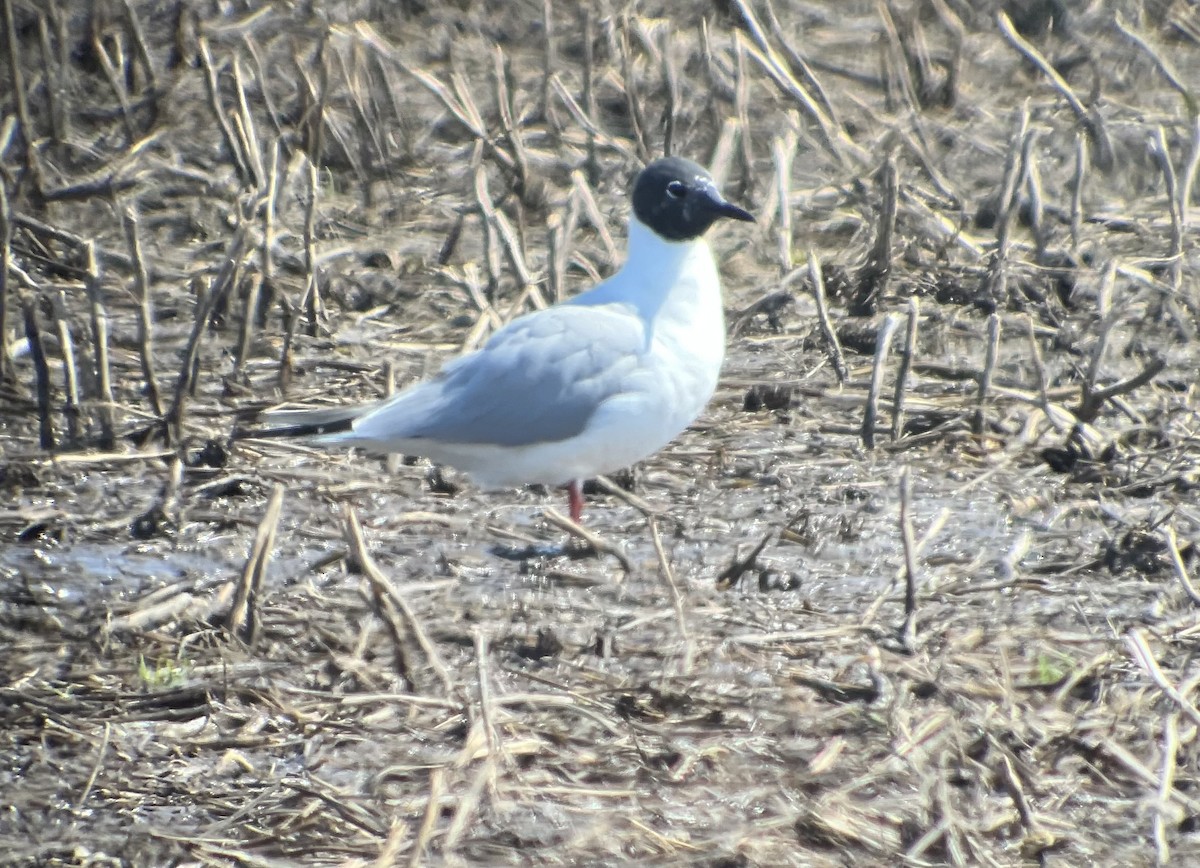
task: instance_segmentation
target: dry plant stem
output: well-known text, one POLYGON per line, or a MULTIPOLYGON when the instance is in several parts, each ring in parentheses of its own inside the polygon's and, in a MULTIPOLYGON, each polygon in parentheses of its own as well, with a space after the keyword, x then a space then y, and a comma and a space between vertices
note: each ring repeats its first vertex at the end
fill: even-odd
POLYGON ((680 658, 678 674, 685 676, 691 674, 695 648, 688 629, 683 605, 683 598, 676 580, 674 571, 666 554, 656 520, 653 516, 648 516, 647 521, 660 569, 670 595, 684 652, 680 658))
POLYGON ((808 271, 813 290, 819 328, 826 346, 826 352, 833 366, 840 385, 845 385, 848 380, 848 370, 841 347, 829 315, 823 278, 822 266, 814 250, 810 248, 807 253, 808 259, 808 271))
POLYGON ((1200 115, 1192 117, 1192 131, 1188 159, 1183 172, 1183 180, 1179 190, 1178 203, 1178 209, 1180 216, 1180 221, 1186 231, 1189 221, 1189 210, 1191 205, 1192 193, 1200 167, 1200 115))
POLYGON ((646 137, 646 126, 642 111, 636 78, 633 66, 633 60, 629 37, 630 23, 628 16, 622 16, 621 20, 619 44, 621 55, 622 75, 623 85, 621 89, 625 96, 634 141, 639 158, 645 163, 650 161, 651 153, 646 137))
POLYGON ((256 189, 260 189, 267 183, 262 160, 262 150, 246 94, 246 89, 239 56, 235 53, 232 59, 234 89, 238 102, 238 114, 234 115, 242 149, 246 157, 251 174, 251 185, 256 189))
POLYGON ((551 84, 557 65, 557 54, 555 40, 554 11, 553 0, 543 0, 542 7, 542 20, 544 37, 543 64, 543 73, 541 97, 541 108, 542 114, 552 128, 558 129, 554 116, 551 98, 551 84))
POLYGON ((1030 803, 1018 776, 1007 753, 1001 752, 1001 764, 1005 786, 1016 809, 1022 826, 1028 834, 1036 830, 1036 821, 1030 803))
POLYGON ((994 313, 989 316, 987 323, 987 341, 985 359, 977 393, 976 408, 972 425, 973 431, 977 437, 982 437, 986 429, 986 408, 998 358, 1001 330, 1001 320, 998 313, 994 313))
POLYGON ((132 205, 120 209, 123 228, 131 258, 134 264, 134 289, 137 300, 137 334, 140 362, 147 395, 152 410, 159 419, 163 416, 163 407, 154 363, 153 330, 154 324, 152 302, 150 294, 148 272, 144 259, 138 228, 138 216, 132 205))
POLYGON ((496 46, 493 56, 493 79, 495 87, 495 95, 502 131, 511 149, 515 164, 515 180, 512 186, 519 192, 518 203, 529 192, 530 180, 530 173, 527 154, 516 114, 516 109, 508 83, 509 76, 508 63, 502 48, 496 46))
POLYGON ((821 144, 840 166, 846 167, 848 156, 852 163, 863 164, 867 158, 865 152, 840 129, 805 88, 788 71, 768 42, 761 26, 748 0, 732 0, 745 26, 745 32, 739 29, 735 35, 739 43, 749 41, 745 48, 784 94, 794 99, 808 117, 817 123, 821 144))
POLYGON ((807 93, 811 93, 829 118, 832 128, 841 129, 842 123, 837 114, 835 106, 806 60, 789 42, 777 17, 771 0, 766 0, 765 7, 771 34, 783 50, 792 69, 799 69, 807 93))
POLYGON ((447 829, 442 848, 443 864, 453 864, 451 855, 468 829, 472 820, 477 814, 484 791, 495 774, 492 757, 484 759, 466 791, 460 798, 454 815, 447 829))
POLYGON ((668 157, 675 153, 675 138, 678 113, 681 100, 678 71, 670 49, 671 43, 669 31, 665 31, 662 40, 661 51, 662 61, 661 65, 666 94, 666 105, 664 115, 665 122, 663 154, 668 157))
POLYGON ((595 124, 599 117, 595 89, 595 67, 594 46, 595 34, 594 15, 590 4, 584 4, 583 17, 583 48, 584 54, 582 90, 583 110, 590 122, 585 125, 586 139, 586 158, 585 165, 587 182, 592 185, 599 183, 601 176, 601 171, 597 150, 597 131, 595 124))
POLYGON ((44 91, 47 102, 53 140, 57 143, 66 142, 67 114, 64 98, 63 73, 67 67, 57 62, 52 49, 49 26, 49 18, 51 14, 61 18, 61 13, 52 2, 52 12, 42 11, 38 14, 38 34, 42 60, 42 69, 45 82, 44 91))
POLYGON ((1181 78, 1171 62, 1152 46, 1147 38, 1129 25, 1118 10, 1112 19, 1118 30, 1143 51, 1151 59, 1164 81, 1179 94, 1189 117, 1194 118, 1200 115, 1200 102, 1181 78))
POLYGON ((50 295, 56 328, 60 343, 60 352, 63 363, 64 389, 65 396, 63 412, 67 428, 67 444, 73 447, 79 445, 80 433, 80 415, 79 382, 75 356, 74 343, 71 334, 68 319, 65 291, 59 290, 50 295))
POLYGON ((1176 532, 1172 526, 1167 525, 1160 531, 1166 544, 1178 582, 1186 595, 1193 605, 1200 606, 1200 593, 1193 584, 1187 570, 1179 549, 1176 532))
POLYGON ((230 632, 248 644, 253 644, 259 632, 258 599, 266 570, 271 558, 285 491, 284 485, 276 483, 263 516, 258 526, 252 548, 240 578, 229 614, 227 624, 230 632))
POLYGON ((36 304, 32 298, 23 303, 24 324, 31 360, 34 366, 35 376, 35 387, 39 421, 39 444, 43 450, 53 450, 56 444, 50 415, 51 411, 51 394, 50 373, 37 321, 36 304))
POLYGON ((1182 284, 1184 244, 1184 229, 1181 217, 1178 179, 1171 160, 1164 129, 1161 125, 1156 128, 1152 149, 1160 167, 1163 176, 1167 198, 1168 212, 1171 225, 1171 286, 1178 293, 1182 284))
MULTIPOLYGON (((397 378, 396 364, 391 358, 384 363, 384 386, 385 398, 389 399, 395 395, 397 390, 396 382, 397 378)), ((398 473, 402 463, 403 455, 396 453, 389 453, 385 459, 386 472, 390 476, 394 476, 398 473)))
POLYGON ((127 137, 130 144, 137 140, 137 132, 133 122, 132 112, 124 77, 124 69, 118 70, 115 66, 106 48, 99 32, 94 32, 92 40, 92 56, 98 59, 111 88, 119 103, 127 137))
POLYGON ((201 35, 197 42, 199 53, 205 72, 205 83, 210 106, 224 141, 236 168, 238 176, 244 184, 249 184, 252 177, 244 156, 221 103, 219 84, 216 70, 213 65, 213 59, 207 38, 201 35))
POLYGON ((1080 131, 1076 134, 1075 169, 1071 184, 1071 234, 1072 248, 1075 252, 1079 252, 1080 238, 1083 220, 1083 196, 1088 163, 1088 141, 1085 133, 1080 131))
POLYGON ((794 134, 778 136, 773 140, 773 153, 778 201, 778 244, 781 272, 787 274, 793 268, 793 240, 790 198, 790 186, 792 159, 796 143, 794 134))
POLYGON ((899 325, 900 320, 895 314, 888 314, 877 333, 876 348, 861 432, 861 438, 865 448, 869 450, 874 449, 878 414, 878 399, 882 388, 887 359, 893 336, 899 325))
POLYGON ((480 719, 476 722, 482 726, 488 750, 488 761, 485 765, 491 773, 488 782, 489 791, 494 799, 496 792, 497 777, 496 772, 502 757, 494 717, 493 699, 491 694, 490 677, 488 670, 489 650, 488 636, 483 628, 476 628, 473 633, 476 662, 477 685, 479 693, 480 719))
POLYGON ((414 612, 407 602, 375 563, 367 548, 360 523, 352 506, 344 503, 343 512, 347 540, 351 555, 359 565, 376 595, 381 599, 386 599, 402 613, 410 631, 441 682, 447 696, 456 696, 456 689, 450 673, 414 612))
POLYGON ((400 855, 408 838, 410 830, 409 824, 398 817, 393 817, 385 840, 374 862, 374 868, 396 868, 400 863, 400 855))
POLYGON ((983 290, 983 297, 998 307, 1003 304, 1007 294, 1006 282, 1010 232, 1016 215, 1019 198, 1018 194, 1023 168, 1022 156, 1025 152, 1025 146, 1029 131, 1030 109, 1028 99, 1017 114, 1016 127, 1010 143, 1006 160, 1001 191, 997 205, 996 228, 997 243, 989 262, 989 267, 983 290))
POLYGON ((908 380, 915 357, 919 323, 919 299, 915 295, 909 298, 907 324, 904 346, 897 375, 893 400, 893 414, 891 430, 891 437, 894 442, 900 440, 903 434, 904 424, 904 403, 907 390, 908 380))
POLYGON ((441 799, 444 788, 445 769, 439 767, 430 769, 429 782, 429 788, 426 806, 421 823, 408 864, 409 868, 418 868, 423 864, 430 840, 436 827, 441 811, 441 799))
POLYGON ((1067 102, 1081 127, 1090 135, 1096 146, 1093 156, 1097 168, 1106 171, 1112 166, 1113 158, 1112 146, 1101 118, 1097 112, 1089 112, 1054 66, 1038 49, 1019 35, 1006 12, 1002 11, 997 14, 997 20, 1002 34, 1015 49, 1042 72, 1052 86, 1067 102))
POLYGON ((1049 395, 1049 380, 1043 360, 1035 323, 1032 316, 1027 315, 1025 319, 1029 347, 1030 359, 1037 379, 1039 404, 1047 420, 1055 425, 1055 417, 1051 407, 1051 401, 1049 395))
POLYGON ((580 171, 574 171, 572 175, 572 193, 578 196, 588 220, 592 227, 599 235, 605 250, 608 264, 615 267, 620 262, 620 256, 615 243, 607 227, 607 223, 593 193, 591 185, 580 171))
MULTIPOLYGON (((198 370, 200 345, 212 312, 221 303, 233 284, 233 274, 239 270, 246 242, 246 228, 243 224, 238 229, 230 243, 220 272, 202 298, 198 298, 191 330, 183 355, 183 360, 175 386, 171 408, 164 418, 164 435, 168 445, 181 443, 183 422, 187 398, 194 388, 198 370)), ((197 284, 198 288, 202 288, 203 284, 197 284)))
POLYGON ((611 542, 582 526, 577 524, 551 507, 544 507, 542 516, 551 524, 584 541, 597 552, 612 555, 620 564, 625 575, 633 572, 633 564, 617 544, 611 542))
POLYGON ((307 163, 307 195, 304 230, 306 288, 300 307, 304 312, 308 336, 315 337, 318 333, 318 319, 321 309, 320 289, 316 261, 316 243, 315 232, 317 199, 319 190, 317 165, 311 158, 307 163))
POLYGON ((44 188, 42 173, 35 146, 36 135, 30 118, 21 57, 13 11, 13 0, 2 0, 5 33, 7 42, 10 81, 23 143, 26 169, 33 184, 33 188, 40 193, 44 188))
POLYGON ((98 397, 97 416, 101 430, 99 443, 103 450, 111 450, 115 443, 114 420, 114 403, 109 352, 109 320, 103 301, 100 271, 93 242, 89 240, 84 243, 85 279, 86 289, 90 304, 90 316, 95 356, 94 360, 98 397))
POLYGON ((1176 704, 1182 713, 1188 717, 1194 725, 1200 726, 1200 712, 1163 673, 1157 662, 1142 630, 1134 629, 1125 634, 1125 642, 1133 657, 1163 694, 1176 704))
POLYGON ((1156 803, 1153 810, 1152 837, 1155 845, 1156 865, 1166 865, 1170 864, 1170 850, 1168 842, 1166 825, 1172 793, 1175 783, 1179 745, 1178 725, 1179 721, 1179 712, 1165 714, 1161 749, 1162 763, 1156 803))
MULTIPOLYGON (((14 376, 12 361, 9 355, 7 344, 9 329, 9 305, 10 297, 8 281, 12 257, 11 241, 12 235, 12 224, 10 208, 6 185, 0 177, 0 383, 10 381, 14 376)), ((0 146, 0 154, 4 150, 0 146)))
POLYGON ((904 557, 905 581, 904 619, 901 631, 901 640, 905 648, 911 652, 916 646, 917 580, 916 545, 911 516, 912 486, 910 468, 906 466, 902 469, 900 478, 899 521, 904 557))
POLYGON ((105 720, 104 731, 95 762, 84 788, 76 802, 76 809, 82 808, 86 803, 92 791, 107 754, 111 736, 111 722, 105 720))
POLYGON ((133 7, 132 0, 121 0, 138 59, 146 79, 147 88, 156 100, 158 87, 155 71, 147 45, 144 31, 133 7))
POLYGON ((857 286, 848 311, 852 316, 867 316, 873 314, 878 308, 879 301, 886 292, 891 269, 891 255, 895 233, 899 190, 898 174, 893 157, 889 153, 878 174, 881 204, 874 243, 866 261, 856 275, 857 286))

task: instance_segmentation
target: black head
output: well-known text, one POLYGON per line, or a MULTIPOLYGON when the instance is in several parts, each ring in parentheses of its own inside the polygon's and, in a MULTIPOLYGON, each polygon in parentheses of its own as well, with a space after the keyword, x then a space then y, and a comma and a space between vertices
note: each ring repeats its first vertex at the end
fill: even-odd
POLYGON ((635 182, 632 199, 635 216, 664 240, 685 241, 701 237, 716 220, 726 218, 753 222, 753 216, 745 210, 726 201, 717 188, 713 179, 705 169, 692 161, 678 157, 668 157, 653 162, 640 172, 635 182))

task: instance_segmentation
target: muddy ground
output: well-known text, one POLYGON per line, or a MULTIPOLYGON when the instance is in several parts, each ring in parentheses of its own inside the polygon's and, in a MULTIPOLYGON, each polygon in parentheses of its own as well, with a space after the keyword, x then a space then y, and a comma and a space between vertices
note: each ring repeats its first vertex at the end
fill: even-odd
POLYGON ((1200 264, 1196 249, 1200 16, 1188 2, 985 2, 457 3, 5 2, 0 128, 4 263, 0 431, 0 863, 19 865, 991 865, 1200 864, 1198 504, 1200 264), (378 396, 421 377, 513 316, 583 288, 621 261, 627 184, 643 160, 669 150, 705 162, 759 222, 715 231, 732 336, 722 386, 702 419, 663 452, 590 494, 586 518, 601 553, 575 559, 535 552, 564 538, 559 491, 483 492, 426 464, 231 436, 274 403, 334 404, 378 396))

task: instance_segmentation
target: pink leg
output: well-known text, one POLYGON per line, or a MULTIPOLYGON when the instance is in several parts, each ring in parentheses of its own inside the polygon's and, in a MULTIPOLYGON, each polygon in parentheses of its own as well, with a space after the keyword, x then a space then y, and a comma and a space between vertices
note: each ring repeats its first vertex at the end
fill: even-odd
POLYGON ((574 480, 567 485, 569 501, 569 514, 572 521, 577 524, 582 524, 582 513, 584 505, 584 499, 582 489, 582 482, 579 480, 574 480))

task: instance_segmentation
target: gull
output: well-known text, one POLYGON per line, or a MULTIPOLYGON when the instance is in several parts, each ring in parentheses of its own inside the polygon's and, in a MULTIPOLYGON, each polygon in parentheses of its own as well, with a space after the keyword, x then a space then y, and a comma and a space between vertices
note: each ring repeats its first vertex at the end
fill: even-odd
POLYGON ((332 409, 271 411, 263 419, 273 427, 243 436, 304 436, 325 447, 357 447, 371 452, 416 455, 463 470, 480 488, 491 489, 537 484, 567 487, 571 521, 582 523, 584 480, 632 465, 662 449, 699 416, 715 391, 725 351, 725 324, 718 266, 704 235, 718 219, 753 221, 751 213, 727 201, 706 169, 688 159, 667 156, 642 168, 633 185, 626 262, 615 274, 585 292, 553 306, 518 317, 494 333, 482 348, 448 361, 437 375, 378 403, 332 409))

